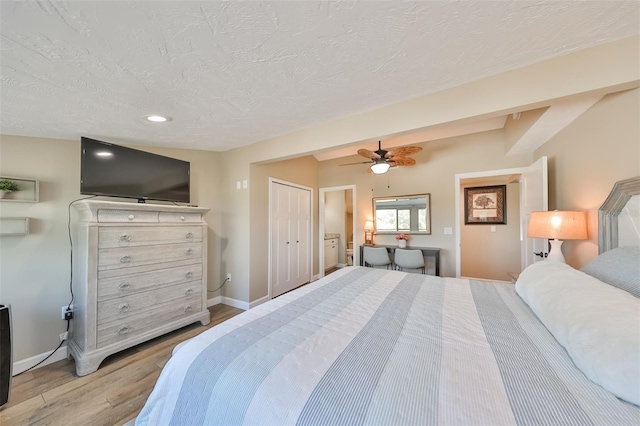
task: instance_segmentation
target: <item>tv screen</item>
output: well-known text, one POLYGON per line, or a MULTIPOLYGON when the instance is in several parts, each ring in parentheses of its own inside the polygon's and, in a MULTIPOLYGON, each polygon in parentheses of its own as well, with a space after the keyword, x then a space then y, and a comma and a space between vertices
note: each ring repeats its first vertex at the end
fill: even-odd
POLYGON ((190 203, 190 163, 185 161, 146 152, 88 138, 81 137, 81 194, 131 198, 136 198, 140 203, 147 199, 190 203))

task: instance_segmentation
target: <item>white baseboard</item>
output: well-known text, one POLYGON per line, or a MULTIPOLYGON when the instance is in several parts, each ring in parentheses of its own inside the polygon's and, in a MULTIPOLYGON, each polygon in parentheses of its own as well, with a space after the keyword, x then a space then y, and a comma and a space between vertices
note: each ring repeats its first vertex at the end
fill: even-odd
MULTIPOLYGON (((13 363, 13 376, 27 370, 28 369, 44 359, 52 352, 49 351, 26 359, 24 359, 13 363)), ((62 360, 67 359, 67 346, 63 345, 48 359, 41 364, 36 367, 36 369, 50 364, 62 360)))
POLYGON ((264 297, 252 302, 247 302, 227 297, 222 296, 218 296, 207 300, 207 308, 221 303, 230 306, 244 310, 247 310, 266 302, 271 299, 267 296, 264 297))
POLYGON ((312 282, 316 281, 320 278, 319 275, 320 274, 316 274, 317 275, 313 275, 311 278, 310 282, 312 282))
POLYGON ((252 308, 253 308, 270 300, 269 296, 265 296, 252 302, 250 302, 249 307, 252 308))
POLYGON ((222 297, 221 303, 225 304, 226 305, 245 310, 247 310, 251 307, 249 302, 242 301, 228 297, 222 297))
POLYGON ((218 304, 222 303, 222 298, 221 296, 217 296, 213 298, 207 300, 207 308, 218 304))

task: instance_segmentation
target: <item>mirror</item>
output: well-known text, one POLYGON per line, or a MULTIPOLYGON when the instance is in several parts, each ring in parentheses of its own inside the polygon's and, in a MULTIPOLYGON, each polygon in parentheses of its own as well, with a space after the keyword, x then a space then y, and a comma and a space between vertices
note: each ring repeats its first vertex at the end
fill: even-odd
POLYGON ((431 234, 430 201, 430 194, 419 194, 415 195, 406 195, 398 196, 373 198, 374 224, 376 234, 395 234, 399 233, 416 234, 431 234))

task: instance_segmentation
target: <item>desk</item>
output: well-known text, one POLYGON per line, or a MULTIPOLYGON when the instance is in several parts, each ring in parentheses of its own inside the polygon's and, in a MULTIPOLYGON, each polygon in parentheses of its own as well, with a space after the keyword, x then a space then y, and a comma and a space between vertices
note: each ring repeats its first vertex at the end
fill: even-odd
MULTIPOLYGON (((431 256, 435 258, 435 275, 439 276, 440 248, 418 247, 411 246, 406 248, 409 249, 422 250, 424 256, 431 256)), ((382 248, 386 248, 389 253, 393 254, 398 247, 397 245, 374 245, 370 247, 382 248)), ((364 245, 360 245, 360 266, 364 266, 363 251, 364 253, 364 245)))

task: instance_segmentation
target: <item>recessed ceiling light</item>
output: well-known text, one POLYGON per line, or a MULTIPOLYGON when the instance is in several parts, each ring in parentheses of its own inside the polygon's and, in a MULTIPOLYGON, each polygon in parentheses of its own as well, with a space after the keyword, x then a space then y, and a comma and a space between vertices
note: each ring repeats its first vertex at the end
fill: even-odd
POLYGON ((95 153, 96 156, 103 157, 110 157, 114 154, 108 151, 99 151, 95 153))
POLYGON ((171 118, 167 116, 168 117, 157 115, 148 115, 144 117, 146 120, 154 122, 164 122, 171 121, 171 118))

